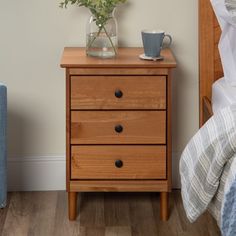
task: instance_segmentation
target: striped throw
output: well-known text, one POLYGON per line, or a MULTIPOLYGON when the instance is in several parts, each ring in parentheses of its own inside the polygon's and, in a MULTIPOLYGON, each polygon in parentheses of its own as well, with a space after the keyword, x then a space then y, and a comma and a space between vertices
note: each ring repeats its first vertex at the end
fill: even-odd
POLYGON ((181 179, 181 192, 184 206, 188 219, 192 222, 196 220, 207 208, 217 220, 218 224, 220 225, 222 203, 224 196, 224 189, 230 174, 231 176, 235 175, 236 170, 234 171, 230 169, 232 163, 236 156, 236 104, 229 107, 227 107, 221 110, 210 119, 208 121, 193 137, 188 144, 182 154, 179 167, 181 179))

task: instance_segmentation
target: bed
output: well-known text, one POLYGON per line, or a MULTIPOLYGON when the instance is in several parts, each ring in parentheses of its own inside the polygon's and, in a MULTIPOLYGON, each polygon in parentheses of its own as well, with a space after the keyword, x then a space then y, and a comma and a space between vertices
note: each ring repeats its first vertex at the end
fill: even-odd
MULTIPOLYGON (((199 0, 199 84, 199 89, 200 123, 200 127, 212 116, 214 112, 225 106, 230 105, 236 102, 236 86, 229 86, 225 81, 224 74, 219 51, 218 46, 221 34, 221 29, 217 19, 211 5, 210 0, 199 0)), ((229 2, 234 2, 234 0, 225 0, 229 2)))
POLYGON ((193 223, 204 211, 208 210, 216 220, 221 230, 223 236, 236 236, 236 39, 236 0, 199 0, 199 68, 200 82, 199 87, 200 127, 199 131, 194 135, 185 148, 182 154, 180 161, 181 191, 184 206, 186 214, 189 220, 193 223), (225 3, 232 4, 234 10, 235 18, 231 23, 226 20, 233 18, 231 13, 225 3), (217 13, 218 21, 212 7, 212 5, 217 13), (223 18, 226 16, 222 13, 227 13, 227 18, 223 18))
POLYGON ((223 70, 220 56, 218 48, 218 45, 221 33, 221 29, 212 8, 211 4, 209 0, 199 0, 199 84, 199 93, 200 119, 200 126, 202 126, 213 114, 212 106, 211 102, 212 94, 212 86, 214 82, 223 77, 223 70))
POLYGON ((236 87, 234 86, 230 86, 227 82, 224 77, 222 77, 213 83, 212 88, 212 95, 211 99, 212 109, 213 114, 215 114, 225 107, 229 106, 235 103, 236 103, 236 87))

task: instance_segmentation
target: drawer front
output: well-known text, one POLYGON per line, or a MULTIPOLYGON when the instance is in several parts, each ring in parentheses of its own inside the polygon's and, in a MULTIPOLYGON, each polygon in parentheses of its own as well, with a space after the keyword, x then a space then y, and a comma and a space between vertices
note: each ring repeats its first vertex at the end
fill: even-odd
POLYGON ((71 109, 133 109, 166 109, 166 76, 71 76, 71 109))
POLYGON ((166 111, 71 111, 71 144, 166 144, 166 111))
POLYGON ((86 146, 71 146, 71 179, 166 179, 166 146, 125 146, 121 145, 117 146, 86 146))

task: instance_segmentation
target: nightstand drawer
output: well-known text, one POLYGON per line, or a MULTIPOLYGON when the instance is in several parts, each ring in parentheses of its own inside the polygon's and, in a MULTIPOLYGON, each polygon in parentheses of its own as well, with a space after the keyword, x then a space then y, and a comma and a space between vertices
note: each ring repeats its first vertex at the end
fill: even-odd
POLYGON ((72 111, 71 114, 71 144, 166 144, 166 111, 72 111))
POLYGON ((121 145, 117 146, 86 146, 71 146, 71 179, 166 179, 166 146, 125 146, 121 145))
POLYGON ((166 109, 166 76, 71 76, 71 109, 133 109, 166 109))

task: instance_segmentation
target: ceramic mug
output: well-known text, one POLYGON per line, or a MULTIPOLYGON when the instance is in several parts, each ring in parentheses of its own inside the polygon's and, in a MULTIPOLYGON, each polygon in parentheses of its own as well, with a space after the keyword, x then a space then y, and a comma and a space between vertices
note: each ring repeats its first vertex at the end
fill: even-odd
POLYGON ((157 58, 160 57, 161 50, 163 47, 163 41, 165 37, 167 37, 169 38, 169 42, 167 46, 165 47, 169 47, 170 46, 172 42, 172 37, 168 34, 164 34, 166 33, 162 30, 143 30, 141 31, 142 37, 143 45, 145 56, 153 58, 157 58))

